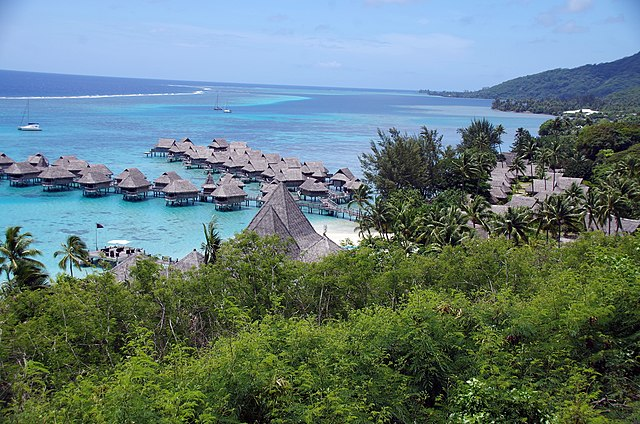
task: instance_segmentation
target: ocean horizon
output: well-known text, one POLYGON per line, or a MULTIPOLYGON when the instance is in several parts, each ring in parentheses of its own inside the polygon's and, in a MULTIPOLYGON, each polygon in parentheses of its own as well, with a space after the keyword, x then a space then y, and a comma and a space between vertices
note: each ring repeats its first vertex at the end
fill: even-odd
MULTIPOLYGON (((516 128, 523 127, 536 134, 540 124, 551 117, 546 115, 519 114, 492 110, 490 100, 435 97, 404 90, 286 86, 83 76, 0 70, 0 151, 17 161, 25 161, 30 154, 42 153, 52 162, 64 155, 72 155, 92 163, 104 163, 117 175, 127 167, 137 167, 152 181, 165 171, 174 171, 200 186, 206 177, 204 170, 185 170, 180 163, 168 163, 165 158, 150 158, 143 155, 161 138, 190 139, 197 145, 208 145, 213 138, 221 137, 231 141, 245 141, 251 148, 308 161, 323 161, 330 173, 347 166, 358 176, 362 176, 358 156, 370 150, 371 140, 377 139, 377 129, 387 130, 393 127, 408 133, 418 133, 423 125, 442 133, 444 145, 456 145, 460 141, 457 129, 468 125, 475 118, 485 118, 495 124, 502 124, 507 132, 503 137, 505 151, 511 145, 516 128), (41 124, 42 132, 17 132, 17 126, 24 122, 27 102, 30 120, 41 124), (232 114, 213 110, 215 103, 232 109, 232 114)), ((44 192, 41 187, 10 187, 8 180, 0 180, 0 228, 18 225, 33 234, 36 247, 44 252, 41 258, 51 275, 60 272, 53 254, 71 233, 81 236, 91 249, 104 246, 111 239, 125 239, 152 254, 181 258, 203 242, 202 225, 215 216, 223 237, 228 238, 244 229, 258 209, 244 206, 240 211, 218 212, 210 202, 181 207, 166 207, 163 199, 153 197, 141 202, 126 202, 117 194, 96 198, 84 198, 80 190, 44 192), (96 223, 105 227, 97 231, 96 223)), ((311 215, 310 220, 317 226, 335 223, 339 218, 311 215)))

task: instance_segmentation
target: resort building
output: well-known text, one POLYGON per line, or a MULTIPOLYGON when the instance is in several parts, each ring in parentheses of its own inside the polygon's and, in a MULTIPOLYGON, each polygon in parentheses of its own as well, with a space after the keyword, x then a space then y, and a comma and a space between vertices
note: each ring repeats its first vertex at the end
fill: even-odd
POLYGON ((151 154, 154 156, 158 155, 159 156, 166 156, 171 148, 176 144, 176 140, 169 138, 159 138, 157 143, 151 150, 151 154))
POLYGON ((168 185, 163 188, 164 197, 167 205, 182 205, 190 203, 195 203, 199 196, 199 190, 191 181, 181 179, 171 181, 168 185))
POLYGON ((304 183, 299 186, 299 195, 305 199, 310 198, 313 200, 317 200, 321 198, 326 198, 329 194, 329 190, 325 184, 316 180, 313 178, 307 178, 304 183))
POLYGON ((51 191, 66 190, 70 189, 76 177, 76 175, 61 166, 53 166, 43 169, 38 176, 41 182, 44 191, 51 191))
POLYGON ((5 170, 10 166, 16 162, 4 153, 0 153, 0 178, 3 178, 5 175, 5 170))
POLYGON ((83 195, 89 197, 101 196, 107 194, 112 186, 112 181, 109 175, 107 175, 98 170, 92 170, 84 173, 76 182, 83 190, 83 195))
POLYGON ((43 169, 49 166, 49 162, 47 158, 43 155, 41 153, 37 153, 34 155, 32 155, 28 157, 27 162, 34 166, 35 167, 43 169))
POLYGON ((323 183, 328 176, 328 171, 321 161, 313 161, 311 162, 304 162, 301 168, 302 173, 305 177, 314 179, 323 183))
POLYGON ((339 246, 325 236, 316 233, 312 225, 301 211, 284 184, 278 184, 269 195, 265 203, 247 227, 247 231, 254 231, 261 236, 276 235, 288 243, 288 254, 292 259, 308 262, 314 262, 329 254, 342 250, 339 246))
POLYGON ((223 210, 229 210, 237 208, 239 209, 247 197, 247 193, 235 183, 222 183, 220 182, 217 188, 212 192, 211 196, 215 205, 216 209, 223 210))
POLYGON ((211 172, 207 172, 207 177, 203 185, 202 184, 202 189, 200 197, 201 201, 206 202, 211 197, 213 192, 217 187, 216 182, 215 184, 214 178, 211 172))
POLYGON ((11 186, 25 186, 35 184, 39 180, 38 177, 41 171, 42 170, 28 162, 16 162, 6 168, 4 172, 8 178, 11 186))
POLYGON ((163 189, 167 186, 172 182, 178 180, 182 180, 183 178, 173 171, 164 172, 164 173, 154 180, 152 190, 155 197, 159 196, 163 194, 163 189))
POLYGON ((225 138, 214 138, 208 147, 216 152, 225 152, 229 150, 229 144, 225 138))
POLYGON ((123 200, 140 200, 146 198, 147 194, 151 187, 151 183, 146 178, 138 168, 128 168, 116 178, 122 179, 117 185, 119 190, 123 195, 123 200))

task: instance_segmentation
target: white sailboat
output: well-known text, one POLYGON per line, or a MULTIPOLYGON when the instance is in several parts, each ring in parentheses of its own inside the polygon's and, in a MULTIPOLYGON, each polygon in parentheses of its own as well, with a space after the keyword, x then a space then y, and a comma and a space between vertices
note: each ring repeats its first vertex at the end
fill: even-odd
POLYGON ((40 127, 39 123, 31 122, 30 123, 29 108, 29 99, 27 99, 27 103, 24 111, 22 117, 20 126, 18 126, 18 130, 25 131, 39 131, 43 130, 40 127), (26 114, 27 119, 27 123, 26 125, 22 125, 23 122, 24 124, 24 118, 26 114))
POLYGON ((216 103, 214 109, 215 110, 223 110, 223 108, 219 106, 219 94, 217 94, 216 97, 216 103))

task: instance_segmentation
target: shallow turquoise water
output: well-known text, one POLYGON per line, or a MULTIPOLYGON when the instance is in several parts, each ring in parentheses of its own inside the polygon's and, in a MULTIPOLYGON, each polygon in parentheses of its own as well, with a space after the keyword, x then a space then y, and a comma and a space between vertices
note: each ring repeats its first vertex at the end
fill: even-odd
MULTIPOLYGON (((509 146, 517 127, 524 127, 534 133, 547 116, 507 113, 490 110, 490 101, 473 99, 443 99, 403 92, 248 86, 219 86, 204 87, 202 94, 190 95, 39 99, 31 99, 31 119, 39 122, 44 130, 38 133, 21 132, 16 130, 25 103, 24 99, 0 98, 0 150, 19 162, 39 151, 52 161, 62 155, 73 155, 93 163, 105 163, 116 175, 129 166, 139 167, 151 182, 165 171, 173 170, 200 186, 205 176, 202 170, 184 170, 179 163, 168 163, 162 158, 146 158, 143 153, 151 148, 160 137, 189 138, 197 144, 206 145, 215 137, 246 141, 252 148, 307 160, 322 160, 332 173, 345 165, 360 175, 358 155, 369 150, 370 140, 376 137, 377 128, 395 127, 411 133, 418 132, 422 124, 439 131, 447 144, 457 144, 459 139, 456 129, 470 124, 471 119, 483 117, 506 128, 505 147, 509 146), (217 95, 234 110, 230 115, 212 110, 217 95)), ((215 212, 212 203, 185 207, 166 207, 163 199, 153 197, 141 202, 124 202, 118 194, 99 198, 84 198, 78 190, 47 194, 39 187, 15 188, 0 180, 0 230, 12 225, 20 225, 35 236, 37 247, 44 252, 42 259, 53 274, 58 271, 53 253, 70 233, 80 235, 90 247, 96 248, 96 222, 105 226, 97 232, 99 248, 112 239, 126 239, 151 253, 181 257, 202 243, 202 225, 216 214, 223 237, 229 237, 245 228, 258 209, 252 207, 232 212, 215 212)), ((311 216, 315 224, 334 218, 311 216)))

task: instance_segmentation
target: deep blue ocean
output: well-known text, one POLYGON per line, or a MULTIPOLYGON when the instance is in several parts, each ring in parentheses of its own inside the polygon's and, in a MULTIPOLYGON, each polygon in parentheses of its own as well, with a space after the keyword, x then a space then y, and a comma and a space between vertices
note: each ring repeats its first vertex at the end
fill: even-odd
MULTIPOLYGON (((511 144, 516 128, 523 127, 536 134, 539 127, 549 116, 493 111, 490 100, 431 97, 408 91, 282 86, 183 81, 172 81, 0 71, 0 150, 18 162, 39 151, 53 161, 63 155, 74 155, 91 163, 105 163, 116 175, 128 167, 139 167, 151 182, 165 171, 173 170, 200 186, 206 177, 202 170, 186 170, 178 163, 168 163, 162 158, 148 158, 144 155, 161 137, 180 138, 188 137, 196 144, 207 145, 215 137, 247 142, 251 148, 297 157, 302 161, 321 160, 331 172, 346 166, 361 176, 358 156, 368 151, 378 129, 398 128, 409 133, 417 133, 423 125, 443 133, 445 144, 455 145, 460 141, 457 129, 466 126, 475 118, 486 118, 495 124, 502 124, 508 133, 503 136, 505 149, 511 144), (29 121, 41 123, 42 132, 20 132, 16 127, 26 121, 25 111, 28 100, 29 121), (227 114, 212 110, 216 103, 233 111, 227 114)), ((114 194, 101 198, 84 198, 79 191, 47 193, 40 187, 15 188, 4 179, 0 184, 0 230, 17 224, 33 234, 37 248, 43 251, 42 259, 51 274, 59 272, 53 254, 70 233, 80 235, 91 248, 102 247, 110 239, 126 239, 154 254, 182 257, 203 242, 202 225, 216 215, 223 237, 230 237, 245 228, 258 209, 248 208, 232 212, 215 212, 212 203, 185 207, 166 207, 162 199, 153 197, 146 201, 131 203, 114 194), (96 222, 105 225, 96 234, 96 222)), ((309 218, 318 228, 329 227, 330 231, 351 232, 354 224, 344 220, 314 215, 309 218)))

